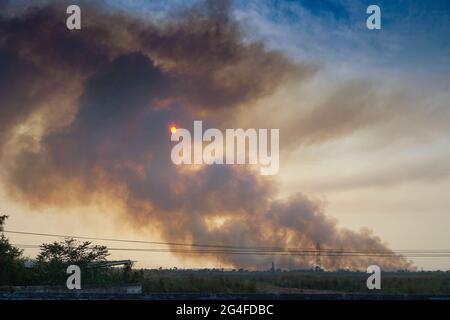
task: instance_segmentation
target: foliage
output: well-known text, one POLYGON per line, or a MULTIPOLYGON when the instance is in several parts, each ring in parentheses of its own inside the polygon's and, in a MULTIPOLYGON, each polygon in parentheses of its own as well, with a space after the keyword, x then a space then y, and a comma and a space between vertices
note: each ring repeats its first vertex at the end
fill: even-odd
POLYGON ((106 246, 91 245, 91 242, 79 242, 72 238, 68 238, 63 241, 40 245, 41 251, 37 257, 36 262, 36 268, 39 272, 40 281, 49 284, 62 284, 67 276, 65 272, 68 266, 73 264, 79 266, 82 270, 84 281, 100 281, 102 277, 103 273, 101 269, 92 269, 93 264, 105 261, 109 254, 106 246))
POLYGON ((9 217, 6 215, 1 215, 0 218, 0 231, 3 231, 4 221, 5 223, 5 220, 9 217))
POLYGON ((63 241, 59 242, 56 241, 49 244, 44 244, 40 245, 41 251, 36 259, 39 264, 53 263, 55 262, 63 264, 69 264, 86 265, 90 263, 106 261, 106 258, 109 254, 106 246, 99 246, 97 245, 91 246, 91 242, 88 241, 80 243, 76 240, 72 238, 68 238, 63 241))
POLYGON ((376 294, 450 294, 450 272, 402 272, 382 273, 382 290, 368 290, 366 286, 367 274, 362 272, 315 272, 306 270, 279 272, 227 272, 207 270, 136 270, 134 281, 141 283, 145 293, 228 293, 232 294, 269 293, 353 293, 376 294))
MULTIPOLYGON (((23 271, 23 262, 21 258, 23 252, 11 245, 3 233, 0 236, 0 285, 4 285, 13 282, 17 281, 20 277, 20 275, 23 271)), ((8 216, 2 215, 0 218, 0 231, 3 231, 3 225, 8 216)))

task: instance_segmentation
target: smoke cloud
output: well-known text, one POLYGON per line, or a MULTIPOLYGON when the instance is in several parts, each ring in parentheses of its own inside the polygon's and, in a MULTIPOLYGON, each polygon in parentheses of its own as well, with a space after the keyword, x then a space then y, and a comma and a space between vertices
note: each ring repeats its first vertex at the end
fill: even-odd
MULTIPOLYGON (((0 140, 3 182, 12 196, 33 207, 85 205, 95 204, 97 197, 107 195, 124 206, 123 218, 157 227, 166 241, 256 247, 299 248, 314 248, 318 242, 324 248, 382 251, 392 253, 381 240, 367 231, 356 232, 337 228, 335 221, 325 215, 322 202, 299 193, 286 200, 275 200, 277 193, 276 183, 269 178, 263 178, 246 167, 206 166, 191 170, 174 166, 170 159, 171 144, 168 131, 168 123, 176 123, 183 127, 190 127, 194 119, 202 119, 207 126, 218 126, 236 108, 251 108, 255 101, 271 94, 284 83, 291 81, 305 81, 315 71, 315 67, 292 62, 280 52, 269 50, 261 43, 249 43, 244 40, 244 34, 231 16, 229 1, 208 1, 194 7, 177 12, 163 21, 144 21, 123 13, 119 14, 91 5, 83 5, 83 27, 81 31, 68 31, 65 26, 65 6, 58 3, 17 11, 9 4, 0 16, 0 140)), ((315 256, 298 256, 233 255, 217 253, 214 258, 229 265, 254 269, 268 266, 273 260, 281 267, 307 267, 314 262, 315 256)), ((410 264, 402 257, 323 256, 320 262, 328 269, 346 268, 361 269, 374 262, 386 269, 407 268, 410 264)))

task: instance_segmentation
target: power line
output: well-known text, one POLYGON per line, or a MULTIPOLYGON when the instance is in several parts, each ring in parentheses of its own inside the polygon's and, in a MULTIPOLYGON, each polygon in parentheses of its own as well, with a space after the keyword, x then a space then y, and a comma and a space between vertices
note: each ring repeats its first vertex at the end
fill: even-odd
MULTIPOLYGON (((194 244, 171 242, 152 241, 119 239, 55 234, 30 232, 11 230, 5 230, 5 233, 64 238, 71 238, 102 241, 109 241, 129 243, 136 243, 173 246, 194 247, 199 249, 187 249, 173 248, 167 249, 145 248, 108 248, 112 251, 132 251, 155 252, 188 253, 223 254, 282 255, 294 255, 315 256, 319 253, 318 249, 304 248, 265 247, 257 247, 235 246, 192 243, 194 244), (203 247, 209 249, 201 249, 203 247)), ((385 250, 383 251, 371 249, 360 250, 350 249, 338 249, 324 248, 319 250, 321 255, 332 256, 375 256, 396 257, 399 255, 411 257, 450 257, 450 250, 385 250)), ((37 245, 21 245, 27 248, 41 248, 37 245)))
MULTIPOLYGON (((203 247, 230 248, 234 248, 239 249, 237 248, 260 249, 264 249, 267 247, 249 247, 235 246, 221 245, 199 244, 193 243, 193 244, 170 242, 152 241, 136 240, 120 239, 106 238, 92 237, 82 236, 66 235, 56 234, 42 233, 30 232, 7 230, 3 230, 4 233, 18 234, 31 235, 52 237, 67 238, 72 238, 89 240, 108 241, 120 242, 135 243, 151 244, 160 245, 187 246, 192 247, 203 247)), ((281 248, 272 248, 275 249, 284 249, 280 247, 281 248)))
MULTIPOLYGON (((216 249, 195 249, 191 250, 187 249, 175 249, 147 248, 106 248, 110 251, 144 252, 151 253, 175 253, 194 254, 237 255, 253 255, 276 256, 315 256, 316 252, 306 252, 302 251, 290 252, 260 251, 234 250, 216 249)), ((321 255, 329 257, 381 257, 394 258, 399 256, 394 253, 385 253, 381 252, 375 253, 367 253, 361 252, 357 253, 349 251, 344 251, 340 252, 325 252, 321 255)), ((408 253, 403 255, 404 257, 419 258, 450 258, 450 253, 408 253)), ((14 244, 14 246, 21 248, 33 248, 37 249, 42 247, 38 245, 26 244, 14 244)))

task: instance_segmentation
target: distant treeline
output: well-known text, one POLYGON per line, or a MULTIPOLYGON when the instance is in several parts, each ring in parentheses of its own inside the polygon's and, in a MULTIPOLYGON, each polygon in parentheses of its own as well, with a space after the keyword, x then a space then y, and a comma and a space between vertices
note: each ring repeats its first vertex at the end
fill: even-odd
POLYGON ((231 272, 209 271, 205 270, 197 271, 169 270, 138 270, 140 281, 145 293, 174 293, 178 292, 186 293, 190 292, 195 293, 296 293, 321 291, 330 292, 355 293, 384 293, 417 294, 450 294, 450 272, 399 272, 382 274, 382 290, 368 290, 366 284, 368 274, 360 272, 321 272, 299 271, 275 272, 231 272))

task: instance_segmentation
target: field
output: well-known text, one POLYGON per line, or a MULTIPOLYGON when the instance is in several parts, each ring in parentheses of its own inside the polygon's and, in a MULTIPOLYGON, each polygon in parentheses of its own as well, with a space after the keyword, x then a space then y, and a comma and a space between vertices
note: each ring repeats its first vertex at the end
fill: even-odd
POLYGON ((144 293, 217 293, 238 294, 242 293, 249 294, 253 293, 264 294, 299 294, 303 293, 308 294, 320 293, 324 294, 343 293, 361 293, 406 294, 450 294, 450 272, 406 272, 382 273, 382 288, 378 290, 368 290, 366 284, 367 274, 360 272, 323 272, 301 271, 271 272, 223 271, 199 270, 138 270, 132 276, 135 281, 142 284, 144 293))

